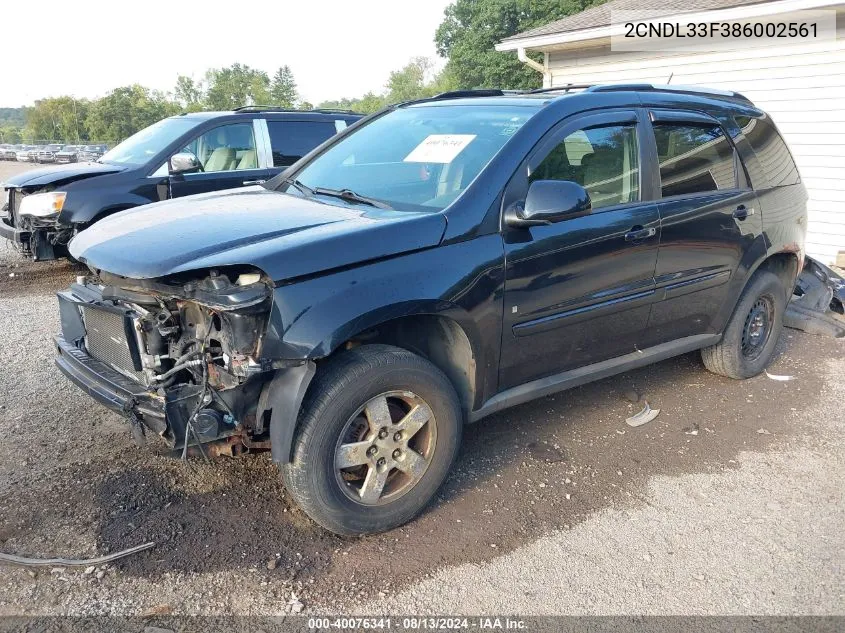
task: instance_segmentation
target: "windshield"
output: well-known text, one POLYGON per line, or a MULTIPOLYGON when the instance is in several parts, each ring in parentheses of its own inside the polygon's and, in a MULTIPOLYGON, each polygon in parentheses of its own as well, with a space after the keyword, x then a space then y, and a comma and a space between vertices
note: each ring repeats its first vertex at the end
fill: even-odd
MULTIPOLYGON (((174 117, 161 120, 133 135, 106 153, 100 158, 100 162, 122 164, 143 165, 170 144, 199 123, 196 119, 181 117, 174 117)), ((98 146, 88 146, 84 149, 91 151, 98 151, 98 146)))
POLYGON ((509 139, 537 110, 529 107, 485 105, 477 106, 440 106, 400 108, 379 118, 346 137, 310 163, 295 176, 304 189, 319 189, 346 190, 386 203, 396 209, 419 210, 441 210, 457 198, 509 139))

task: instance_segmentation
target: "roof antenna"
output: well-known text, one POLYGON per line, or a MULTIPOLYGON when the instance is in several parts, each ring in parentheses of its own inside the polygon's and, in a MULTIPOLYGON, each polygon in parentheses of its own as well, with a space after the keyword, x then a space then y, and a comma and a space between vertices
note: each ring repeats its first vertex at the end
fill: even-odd
POLYGON ((675 73, 671 72, 669 77, 666 83, 666 85, 668 85, 670 84, 674 74, 675 73))

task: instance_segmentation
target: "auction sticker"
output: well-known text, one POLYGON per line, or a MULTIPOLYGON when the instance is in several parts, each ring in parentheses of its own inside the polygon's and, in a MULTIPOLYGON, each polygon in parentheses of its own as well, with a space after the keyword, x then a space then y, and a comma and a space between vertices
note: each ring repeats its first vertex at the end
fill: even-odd
POLYGON ((437 163, 447 164, 452 162, 462 150, 466 148, 477 136, 470 134, 434 134, 427 137, 404 158, 404 162, 437 163))

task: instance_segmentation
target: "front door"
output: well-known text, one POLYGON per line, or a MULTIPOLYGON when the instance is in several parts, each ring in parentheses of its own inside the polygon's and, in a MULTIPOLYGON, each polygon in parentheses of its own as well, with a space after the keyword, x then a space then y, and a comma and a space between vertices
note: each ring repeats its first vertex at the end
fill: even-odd
POLYGON ((562 123, 550 133, 507 185, 503 207, 524 200, 530 183, 536 180, 569 180, 581 184, 591 196, 592 211, 548 225, 525 228, 503 227, 506 260, 505 309, 499 386, 500 390, 581 366, 634 352, 641 342, 654 296, 654 275, 659 235, 659 216, 649 184, 643 192, 643 148, 640 140, 647 122, 636 110, 626 110, 587 115, 562 123))
POLYGON ((659 167, 655 174, 659 178, 661 234, 655 278, 658 299, 652 308, 646 345, 654 345, 691 336, 718 333, 721 323, 730 314, 723 314, 736 279, 745 277, 744 269, 765 252, 762 236, 762 220, 755 193, 749 186, 740 158, 727 132, 717 120, 700 113, 654 109, 650 114, 654 129, 648 141, 654 143, 659 167))
POLYGON ((252 120, 222 125, 207 131, 190 142, 180 153, 190 153, 196 156, 202 169, 195 173, 172 175, 170 179, 170 197, 176 197, 259 184, 269 179, 269 169, 262 168, 256 145, 254 126, 252 120))

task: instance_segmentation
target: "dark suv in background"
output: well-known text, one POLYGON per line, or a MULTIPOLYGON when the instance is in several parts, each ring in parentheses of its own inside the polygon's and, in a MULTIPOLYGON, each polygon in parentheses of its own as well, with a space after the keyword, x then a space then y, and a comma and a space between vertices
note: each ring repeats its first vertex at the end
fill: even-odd
POLYGON ((626 84, 518 94, 460 92, 396 106, 352 126, 264 186, 163 202, 107 218, 73 240, 69 250, 94 273, 59 294, 62 334, 56 341, 58 368, 100 402, 127 417, 138 441, 148 429, 178 451, 233 454, 270 447, 292 495, 311 517, 336 533, 361 534, 397 527, 422 509, 445 479, 460 443, 462 426, 513 405, 700 348, 707 369, 732 378, 754 377, 770 363, 781 330, 784 308, 803 262, 807 195, 789 151, 769 117, 738 93, 626 84))
MULTIPOLYGON (((0 217, 0 235, 10 240, 26 254, 37 260, 47 260, 67 255, 67 243, 78 232, 107 215, 143 204, 193 194, 263 183, 362 116, 346 111, 296 111, 246 106, 233 112, 209 112, 185 114, 164 119, 134 135, 94 161, 57 165, 51 168, 28 171, 12 177, 5 183, 7 202, 0 217)), ((80 160, 85 160, 86 153, 92 146, 86 146, 80 153, 80 160)))

